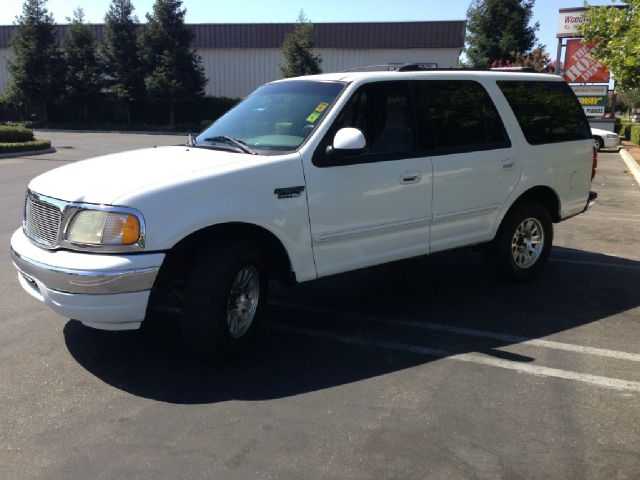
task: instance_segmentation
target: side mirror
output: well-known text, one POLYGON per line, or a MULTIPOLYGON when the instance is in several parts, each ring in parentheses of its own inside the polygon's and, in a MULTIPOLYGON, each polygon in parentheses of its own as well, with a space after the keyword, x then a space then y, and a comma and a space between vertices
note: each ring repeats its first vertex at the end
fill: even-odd
POLYGON ((357 155, 363 153, 366 148, 366 140, 363 133, 359 129, 353 128, 342 128, 336 132, 333 142, 333 145, 327 148, 327 153, 336 155, 357 155))

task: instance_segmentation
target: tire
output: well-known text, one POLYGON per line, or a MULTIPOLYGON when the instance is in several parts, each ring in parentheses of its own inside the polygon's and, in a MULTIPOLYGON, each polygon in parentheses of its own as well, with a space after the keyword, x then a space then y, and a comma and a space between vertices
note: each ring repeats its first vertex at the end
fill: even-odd
POLYGON ((512 207, 503 220, 493 241, 486 245, 482 252, 485 263, 490 273, 500 280, 511 283, 521 283, 533 280, 540 272, 547 260, 551 249, 553 238, 553 227, 551 218, 547 209, 539 203, 534 201, 527 201, 512 207))
POLYGON ((267 293, 268 279, 264 257, 261 251, 249 242, 242 240, 216 242, 198 258, 188 277, 185 288, 183 312, 181 323, 182 337, 189 350, 201 357, 214 360, 224 360, 234 357, 249 346, 256 334, 267 293))
POLYGON ((599 151, 604 147, 604 143, 602 138, 598 137, 593 137, 594 139, 595 146, 597 151, 599 151))

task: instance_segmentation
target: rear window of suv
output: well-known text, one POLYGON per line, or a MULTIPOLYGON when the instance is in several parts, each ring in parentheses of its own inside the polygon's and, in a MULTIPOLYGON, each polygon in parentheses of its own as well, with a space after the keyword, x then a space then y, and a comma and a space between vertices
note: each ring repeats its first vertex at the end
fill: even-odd
POLYGON ((589 125, 582 108, 570 87, 565 82, 545 81, 497 81, 497 85, 505 96, 514 113, 528 143, 536 145, 587 139, 591 138, 589 125))

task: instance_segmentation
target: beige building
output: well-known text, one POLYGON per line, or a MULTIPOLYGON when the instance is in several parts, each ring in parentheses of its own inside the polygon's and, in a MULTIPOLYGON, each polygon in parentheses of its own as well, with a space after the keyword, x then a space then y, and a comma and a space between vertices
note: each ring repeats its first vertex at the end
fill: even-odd
MULTIPOLYGON (((371 65, 414 63, 429 63, 441 68, 455 67, 464 44, 465 21, 437 21, 433 22, 323 23, 314 24, 315 53, 321 55, 323 61, 321 66, 324 72, 334 72, 371 65)), ((285 23, 271 24, 193 24, 194 45, 201 58, 207 80, 206 94, 216 96, 243 97, 263 83, 281 78, 279 67, 284 62, 281 47, 286 34, 293 31, 295 24, 285 23)), ((5 90, 10 78, 7 66, 7 58, 11 55, 10 38, 15 26, 0 26, 0 94, 5 90)), ((67 25, 60 25, 57 32, 59 42, 66 36, 67 25)), ((103 25, 93 25, 97 38, 102 39, 103 25)))

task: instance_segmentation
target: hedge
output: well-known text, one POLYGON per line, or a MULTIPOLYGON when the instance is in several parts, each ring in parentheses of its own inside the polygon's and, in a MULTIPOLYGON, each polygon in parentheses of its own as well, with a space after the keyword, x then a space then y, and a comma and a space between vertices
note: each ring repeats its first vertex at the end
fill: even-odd
POLYGON ((34 140, 30 141, 9 143, 0 143, 0 154, 12 153, 21 152, 42 150, 47 149, 51 147, 51 142, 48 140, 34 140))
POLYGON ((616 132, 623 138, 636 144, 640 144, 640 124, 632 122, 623 122, 616 123, 616 132))
POLYGON ((33 141, 34 140, 33 131, 27 128, 20 126, 0 126, 0 143, 17 143, 33 141))

